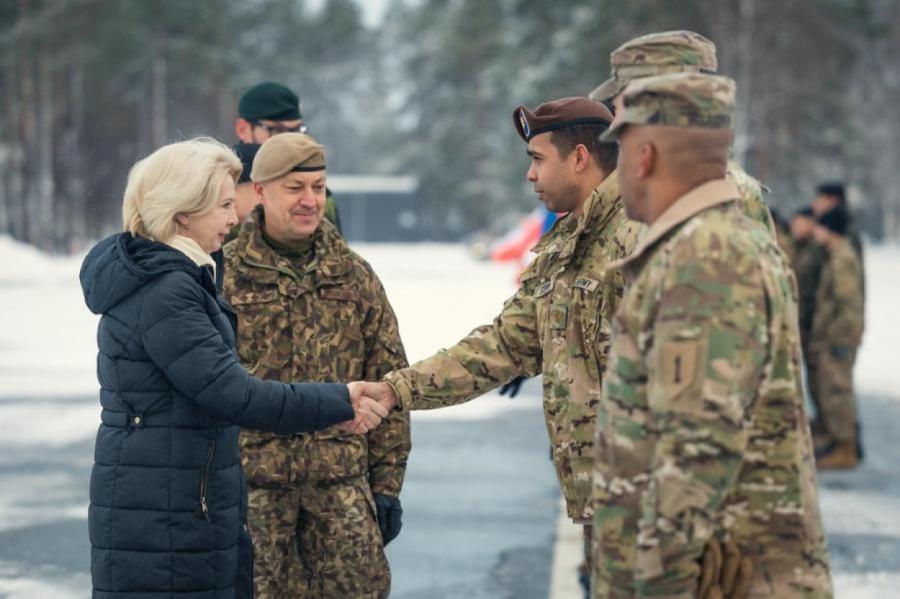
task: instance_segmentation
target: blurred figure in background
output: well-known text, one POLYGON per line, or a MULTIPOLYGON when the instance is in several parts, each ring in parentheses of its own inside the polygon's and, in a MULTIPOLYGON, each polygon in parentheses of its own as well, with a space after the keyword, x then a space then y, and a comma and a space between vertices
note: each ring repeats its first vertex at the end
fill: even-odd
MULTIPOLYGON (((272 136, 287 132, 306 133, 309 129, 302 116, 299 97, 290 89, 279 83, 270 81, 257 84, 246 91, 238 102, 238 117, 235 123, 235 132, 240 142, 262 144, 272 136)), ((338 210, 331 191, 326 188, 325 216, 341 233, 341 225, 338 210)))
MULTIPOLYGON (((816 221, 813 211, 809 206, 795 212, 791 217, 790 228, 793 249, 792 264, 796 278, 798 290, 798 320, 808 381, 815 376, 814 367, 809 360, 809 342, 815 308, 816 295, 821 271, 826 258, 825 250, 815 239, 814 233, 816 221)), ((815 415, 811 421, 814 442, 818 448, 826 442, 820 420, 821 409, 815 396, 810 392, 810 399, 815 409, 815 415)))
POLYGON ((252 164, 260 145, 255 143, 242 143, 234 145, 233 149, 240 160, 242 165, 242 170, 239 178, 236 184, 236 196, 235 209, 239 224, 244 222, 258 203, 258 199, 254 191, 250 175, 252 170, 252 164))
POLYGON ((863 246, 861 236, 847 202, 845 185, 841 182, 824 182, 817 187, 816 194, 810 208, 818 219, 828 212, 837 208, 842 208, 848 220, 846 227, 846 232, 842 235, 847 238, 856 252, 861 264, 863 260, 863 246))
POLYGON ((252 211, 259 203, 250 177, 253 160, 261 144, 240 142, 231 147, 242 164, 242 171, 235 185, 235 210, 238 222, 230 231, 225 243, 237 237, 241 224, 248 218, 252 211))
POLYGON ((785 253, 792 263, 793 262, 795 249, 790 230, 790 224, 774 209, 770 209, 771 214, 776 235, 776 240, 779 246, 785 253))
POLYGON ((820 411, 818 420, 824 440, 817 452, 817 465, 822 469, 837 469, 854 468, 862 457, 861 442, 856 399, 853 392, 853 367, 864 329, 862 273, 859 257, 847 235, 850 217, 844 206, 838 205, 819 217, 814 230, 815 239, 824 249, 825 259, 816 289, 814 313, 809 338, 809 350, 808 357, 810 390, 820 411))

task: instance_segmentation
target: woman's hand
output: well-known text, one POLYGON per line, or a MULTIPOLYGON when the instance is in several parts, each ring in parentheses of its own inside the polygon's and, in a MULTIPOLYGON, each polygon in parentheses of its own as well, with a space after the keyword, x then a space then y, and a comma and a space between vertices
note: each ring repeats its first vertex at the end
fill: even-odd
POLYGON ((368 386, 375 383, 353 382, 347 385, 352 405, 356 415, 354 419, 338 425, 344 431, 357 434, 364 434, 376 428, 389 413, 389 409, 371 397, 367 392, 368 386))

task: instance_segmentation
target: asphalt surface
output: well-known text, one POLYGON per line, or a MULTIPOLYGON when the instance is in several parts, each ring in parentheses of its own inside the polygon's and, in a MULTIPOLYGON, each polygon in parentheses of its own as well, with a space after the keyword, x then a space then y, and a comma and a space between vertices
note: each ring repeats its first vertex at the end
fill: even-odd
MULTIPOLYGON (((559 497, 535 383, 531 383, 512 409, 480 419, 415 419, 412 452, 403 494, 404 526, 401 535, 387 549, 393 573, 393 597, 400 599, 548 598, 555 528, 559 497)), ((14 599, 29 597, 78 598, 90 596, 89 549, 86 517, 93 442, 92 438, 58 447, 0 440, 0 597, 14 599)), ((0 408, 22 407, 43 413, 62 402, 97 402, 94 397, 74 400, 0 399, 0 408)))

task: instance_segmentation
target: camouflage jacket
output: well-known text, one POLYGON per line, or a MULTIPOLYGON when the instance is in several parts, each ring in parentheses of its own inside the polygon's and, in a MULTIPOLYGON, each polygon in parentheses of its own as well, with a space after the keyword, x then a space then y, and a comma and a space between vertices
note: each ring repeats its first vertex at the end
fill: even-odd
POLYGON ((735 541, 753 562, 751 597, 827 597, 831 595, 829 566, 819 512, 811 437, 804 412, 795 284, 786 258, 772 238, 732 206, 738 192, 732 181, 724 179, 706 183, 682 197, 654 222, 631 257, 620 263, 630 284, 614 320, 614 337, 599 415, 596 447, 593 597, 695 597, 701 556, 709 537, 735 541))
POLYGON ((826 258, 825 249, 811 238, 796 241, 794 247, 793 266, 797 281, 799 301, 798 305, 800 332, 804 350, 807 350, 815 312, 816 296, 822 269, 826 258))
POLYGON ((521 288, 506 303, 492 324, 479 327, 455 346, 388 377, 405 409, 430 409, 460 403, 480 395, 518 375, 543 375, 544 409, 555 467, 567 504, 568 515, 578 522, 589 522, 594 427, 610 338, 610 320, 623 293, 622 276, 607 268, 610 263, 623 257, 634 247, 639 225, 627 219, 618 194, 617 178, 613 173, 586 199, 580 219, 571 215, 561 218, 534 249, 538 256, 521 276, 521 288))
POLYGON ((809 344, 811 349, 842 348, 855 348, 860 345, 864 329, 864 319, 861 265, 857 254, 849 239, 843 238, 836 247, 825 250, 825 257, 815 294, 815 312, 812 318, 809 344))
POLYGON ((342 228, 339 214, 334 197, 330 189, 326 188, 326 200, 324 212, 324 217, 336 228, 338 233, 342 233, 342 228))
MULTIPOLYGON (((262 237, 263 211, 258 207, 244 224, 238 238, 225 246, 226 264, 224 295, 238 315, 238 352, 242 362, 254 376, 285 382, 379 380, 388 372, 408 365, 394 314, 381 283, 369 264, 352 251, 330 223, 323 220, 314 237, 314 260, 301 266, 275 251, 262 237)), ((307 481, 331 480, 368 475, 373 493, 399 494, 411 445, 408 415, 398 412, 380 427, 365 436, 349 435, 334 427, 309 435, 288 437, 248 430, 241 431, 241 447, 248 483, 259 486, 285 486, 307 481)))
POLYGON ((727 177, 735 183, 739 192, 739 198, 735 201, 738 208, 752 221, 762 224, 770 233, 773 239, 777 239, 777 231, 769 208, 762 196, 763 188, 762 184, 748 174, 735 162, 729 161, 727 169, 727 177))

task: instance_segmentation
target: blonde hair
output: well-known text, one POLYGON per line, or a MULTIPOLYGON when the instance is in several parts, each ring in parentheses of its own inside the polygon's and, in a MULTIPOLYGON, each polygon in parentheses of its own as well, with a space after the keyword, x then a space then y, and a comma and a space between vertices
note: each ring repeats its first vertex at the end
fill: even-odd
POLYGON ((229 147, 212 138, 201 137, 164 146, 133 165, 129 173, 123 200, 123 228, 134 235, 162 242, 170 240, 177 232, 176 214, 203 214, 213 210, 227 176, 236 182, 242 170, 241 162, 229 147))

